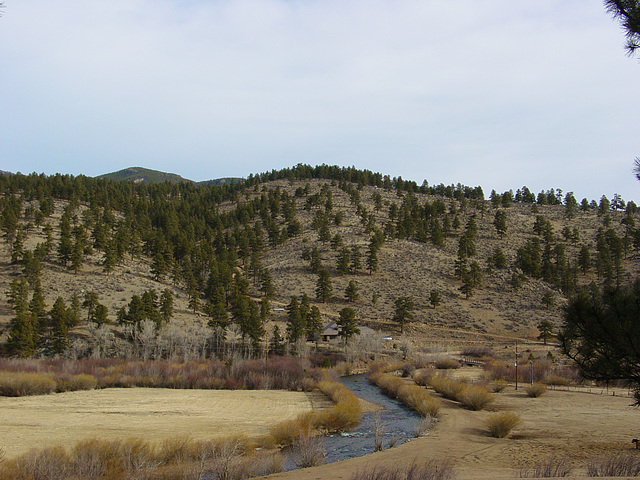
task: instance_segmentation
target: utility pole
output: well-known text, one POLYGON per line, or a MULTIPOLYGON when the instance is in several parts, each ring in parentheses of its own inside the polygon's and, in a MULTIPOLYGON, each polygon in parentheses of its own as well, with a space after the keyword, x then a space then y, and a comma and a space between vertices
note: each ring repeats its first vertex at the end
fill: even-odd
POLYGON ((518 343, 516 339, 515 344, 515 389, 517 392, 518 388, 518 343))

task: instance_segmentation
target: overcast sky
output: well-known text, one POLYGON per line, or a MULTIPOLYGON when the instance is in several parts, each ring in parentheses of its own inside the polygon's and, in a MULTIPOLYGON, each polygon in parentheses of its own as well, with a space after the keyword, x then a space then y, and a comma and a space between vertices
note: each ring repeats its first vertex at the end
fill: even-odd
POLYGON ((625 200, 640 200, 640 183, 632 176, 633 160, 640 155, 640 60, 625 56, 623 31, 607 13, 599 0, 234 0, 8 0, 0 21, 0 170, 97 175, 136 165, 171 172, 197 181, 230 176, 240 177, 302 163, 350 165, 421 182, 482 186, 486 194, 527 186, 535 192, 553 187, 592 199, 620 193, 625 200))

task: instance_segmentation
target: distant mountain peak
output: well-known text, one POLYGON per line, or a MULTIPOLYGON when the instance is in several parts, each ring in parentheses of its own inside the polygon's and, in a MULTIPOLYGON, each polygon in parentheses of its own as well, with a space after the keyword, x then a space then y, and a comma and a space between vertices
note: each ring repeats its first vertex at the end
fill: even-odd
POLYGON ((101 175, 96 178, 105 179, 115 181, 119 181, 137 183, 162 183, 167 182, 171 183, 188 182, 192 182, 192 180, 186 179, 176 174, 168 173, 141 167, 130 167, 114 172, 101 175))

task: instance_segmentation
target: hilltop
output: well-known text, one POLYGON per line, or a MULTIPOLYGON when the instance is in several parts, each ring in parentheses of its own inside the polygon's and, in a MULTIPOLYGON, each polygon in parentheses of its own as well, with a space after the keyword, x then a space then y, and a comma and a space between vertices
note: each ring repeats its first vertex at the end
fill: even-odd
MULTIPOLYGON (((393 319, 399 297, 413 301, 413 320, 404 326, 404 334, 419 348, 428 349, 431 342, 455 340, 480 344, 491 338, 536 338, 540 322, 547 319, 556 330, 562 320, 562 307, 570 294, 589 283, 628 282, 639 273, 637 206, 616 201, 581 201, 552 190, 535 195, 524 188, 515 192, 493 193, 488 200, 480 189, 462 186, 428 186, 352 169, 300 166, 220 186, 197 185, 190 182, 124 187, 108 179, 62 176, 2 176, 1 204, 3 237, 0 247, 0 291, 9 292, 11 282, 24 276, 29 282, 28 299, 32 299, 38 277, 48 311, 59 296, 69 305, 93 291, 107 316, 98 322, 87 308, 77 307, 78 323, 69 325, 69 339, 79 355, 96 347, 96 325, 108 319, 105 328, 124 342, 123 331, 149 318, 175 338, 198 337, 203 343, 220 341, 221 327, 226 325, 226 341, 245 338, 259 349, 276 324, 284 334, 288 315, 282 309, 306 295, 310 305, 318 308, 323 323, 336 319, 347 306, 356 312, 358 323, 398 338, 400 327, 393 319), (132 297, 169 291, 175 304, 168 328, 155 314, 131 311, 132 297), (327 270, 333 290, 325 300, 316 297, 320 270, 327 270), (358 298, 348 302, 346 292, 352 282, 358 298), (440 301, 431 301, 434 291, 440 301)), ((1 343, 9 337, 16 313, 5 294, 0 300, 1 343)), ((42 336, 52 331, 51 320, 45 320, 42 336)))
POLYGON ((104 174, 96 177, 96 178, 114 181, 138 183, 143 183, 147 184, 152 183, 160 183, 167 182, 171 183, 188 182, 193 182, 176 174, 158 171, 141 167, 131 167, 114 172, 104 174))
POLYGON ((192 180, 184 178, 180 175, 139 167, 130 167, 118 171, 100 175, 94 178, 109 180, 119 182, 127 182, 148 184, 169 182, 170 183, 178 183, 182 182, 197 183, 202 185, 213 186, 240 181, 243 179, 233 177, 213 179, 201 182, 195 182, 192 180))

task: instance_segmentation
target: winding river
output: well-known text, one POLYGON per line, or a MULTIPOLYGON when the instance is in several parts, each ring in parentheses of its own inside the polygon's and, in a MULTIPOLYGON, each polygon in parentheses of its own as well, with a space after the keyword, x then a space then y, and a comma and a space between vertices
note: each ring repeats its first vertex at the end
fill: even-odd
POLYGON ((417 426, 421 419, 414 411, 406 407, 399 401, 388 397, 381 393, 378 387, 369 383, 364 374, 342 377, 341 382, 349 388, 359 397, 365 400, 382 406, 384 409, 379 412, 369 412, 363 413, 361 424, 357 428, 345 433, 326 436, 324 440, 324 444, 326 455, 326 463, 334 462, 368 454, 374 452, 374 435, 376 415, 379 414, 384 433, 384 448, 402 443, 413 437, 417 426))

